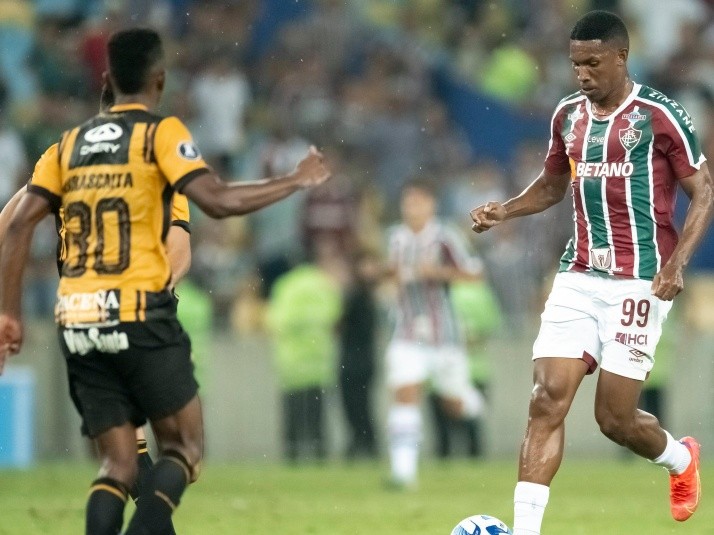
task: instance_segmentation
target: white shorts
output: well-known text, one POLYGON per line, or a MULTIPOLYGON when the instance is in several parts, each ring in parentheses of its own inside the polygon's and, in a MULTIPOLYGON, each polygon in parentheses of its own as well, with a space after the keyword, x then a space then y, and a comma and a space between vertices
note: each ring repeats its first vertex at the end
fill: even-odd
POLYGON ((393 389, 408 385, 425 383, 428 379, 437 393, 444 396, 458 398, 462 397, 464 392, 473 388, 470 380, 468 359, 464 348, 457 345, 441 346, 434 346, 403 340, 392 340, 389 344, 386 351, 386 381, 388 386, 393 389))
POLYGON ((533 347, 533 359, 545 357, 562 357, 583 359, 590 367, 589 373, 593 373, 599 363, 602 369, 618 375, 638 380, 644 380, 654 364, 655 349, 661 335, 663 323, 672 305, 672 301, 663 301, 651 295, 651 281, 632 279, 621 279, 586 273, 563 272, 556 275, 552 289, 541 317, 541 328, 533 347))

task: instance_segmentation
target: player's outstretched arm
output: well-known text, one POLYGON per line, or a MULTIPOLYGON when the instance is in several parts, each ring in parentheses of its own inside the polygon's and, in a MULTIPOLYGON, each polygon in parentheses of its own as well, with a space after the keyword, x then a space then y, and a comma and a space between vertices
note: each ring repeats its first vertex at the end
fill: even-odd
POLYGON ((686 216, 680 239, 672 254, 667 262, 656 275, 652 284, 652 294, 663 300, 671 300, 684 288, 683 277, 683 272, 710 224, 714 208, 714 182, 705 162, 698 171, 692 175, 679 181, 691 201, 686 216))
POLYGON ((22 277, 28 257, 34 229, 40 220, 50 213, 50 206, 47 200, 37 195, 23 195, 12 215, 6 233, 3 245, 0 249, 0 290, 0 374, 8 356, 19 352, 22 342, 21 306, 22 284, 22 277))
POLYGON ((24 186, 14 194, 12 198, 5 205, 0 213, 0 247, 3 242, 9 225, 15 210, 21 199, 25 194, 27 190, 27 186, 24 186))
POLYGON ((217 175, 207 172, 191 180, 181 191, 199 206, 209 217, 218 218, 247 214, 279 201, 298 190, 321 184, 331 177, 330 172, 325 163, 323 155, 315 147, 311 147, 306 157, 301 160, 294 171, 287 175, 267 179, 245 182, 228 183, 221 181, 217 175))
POLYGON ((502 203, 492 201, 474 208, 470 213, 473 222, 472 229, 478 233, 484 232, 506 220, 514 218, 541 212, 559 202, 564 198, 570 179, 570 174, 554 175, 543 170, 539 176, 519 195, 502 203))

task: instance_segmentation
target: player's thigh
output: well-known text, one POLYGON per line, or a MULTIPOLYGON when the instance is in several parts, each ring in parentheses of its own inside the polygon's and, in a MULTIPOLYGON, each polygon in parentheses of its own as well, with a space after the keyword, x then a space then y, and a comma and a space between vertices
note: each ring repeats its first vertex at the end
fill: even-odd
POLYGON ((156 437, 159 447, 162 452, 171 450, 179 452, 188 462, 192 469, 200 464, 203 455, 204 439, 204 431, 201 402, 196 394, 191 400, 180 409, 168 416, 151 421, 152 428, 156 437))
POLYGON ((392 340, 389 344, 386 351, 386 383, 390 390, 394 392, 407 389, 416 388, 425 382, 430 373, 430 361, 429 356, 430 348, 411 341, 401 340, 392 340))
POLYGON ((644 381, 634 379, 601 369, 597 384, 595 400, 595 411, 596 421, 601 422, 613 421, 622 422, 631 420, 637 409, 644 381))
POLYGON ((593 277, 578 273, 559 273, 556 277, 552 289, 541 316, 541 326, 533 347, 533 359, 552 357, 584 360, 589 369, 587 373, 593 373, 600 361, 601 346, 598 333, 597 312, 593 307, 591 289, 593 277))
POLYGON ((133 425, 127 422, 123 425, 112 427, 98 435, 95 439, 100 465, 99 476, 111 478, 121 482, 130 487, 136 478, 137 472, 135 429, 133 425))
POLYGON ((133 365, 124 376, 126 382, 143 414, 153 422, 174 415, 196 397, 198 390, 198 384, 195 380, 190 341, 176 319, 145 322, 137 322, 130 327, 132 346, 132 357, 133 365))
POLYGON ((672 301, 662 301, 651 294, 651 282, 642 280, 608 280, 603 288, 602 298, 599 302, 600 309, 599 335, 602 346, 602 369, 621 376, 641 381, 645 380, 655 363, 655 350, 662 333, 662 326, 672 305, 672 301))
POLYGON ((81 429, 83 434, 95 438, 109 429, 129 422, 135 427, 143 425, 146 421, 141 411, 132 400, 132 394, 117 369, 113 359, 117 355, 109 355, 93 350, 84 351, 90 346, 85 346, 80 354, 77 343, 72 343, 86 336, 86 329, 71 329, 59 328, 60 347, 66 360, 70 396, 82 420, 81 429))

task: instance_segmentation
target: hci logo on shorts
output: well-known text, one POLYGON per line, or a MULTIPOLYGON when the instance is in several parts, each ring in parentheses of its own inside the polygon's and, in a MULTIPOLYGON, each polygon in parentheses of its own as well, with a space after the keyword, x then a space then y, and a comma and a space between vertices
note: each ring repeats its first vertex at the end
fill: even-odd
POLYGON ((633 345, 642 346, 646 346, 648 342, 648 334, 634 334, 630 333, 618 332, 615 336, 615 340, 620 343, 629 347, 633 345))

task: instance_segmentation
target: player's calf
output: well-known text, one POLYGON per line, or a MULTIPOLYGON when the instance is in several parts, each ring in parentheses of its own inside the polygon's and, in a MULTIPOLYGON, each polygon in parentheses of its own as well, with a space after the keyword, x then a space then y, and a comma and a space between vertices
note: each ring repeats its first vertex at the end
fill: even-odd
POLYGON ((183 455, 177 451, 167 450, 152 468, 150 476, 137 504, 137 508, 130 522, 126 535, 144 535, 160 533, 166 533, 171 523, 171 515, 178 506, 183 493, 192 479, 193 468, 183 455))

